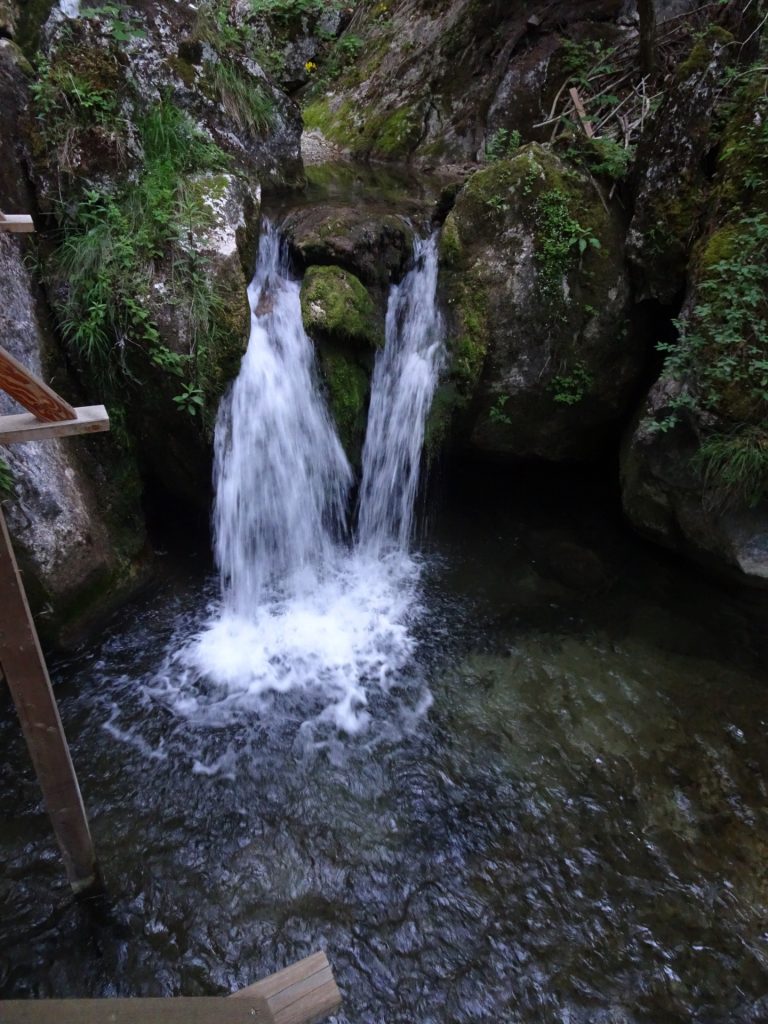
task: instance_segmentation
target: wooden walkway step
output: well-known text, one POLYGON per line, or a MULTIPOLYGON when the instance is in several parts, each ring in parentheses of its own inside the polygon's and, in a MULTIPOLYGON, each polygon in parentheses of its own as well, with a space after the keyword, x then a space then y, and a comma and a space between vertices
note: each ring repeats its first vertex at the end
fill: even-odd
POLYGON ((341 998, 325 953, 318 952, 224 999, 217 997, 189 998, 22 1000, 0 1001, 0 1024, 282 1024, 316 1024, 341 1006, 341 998))

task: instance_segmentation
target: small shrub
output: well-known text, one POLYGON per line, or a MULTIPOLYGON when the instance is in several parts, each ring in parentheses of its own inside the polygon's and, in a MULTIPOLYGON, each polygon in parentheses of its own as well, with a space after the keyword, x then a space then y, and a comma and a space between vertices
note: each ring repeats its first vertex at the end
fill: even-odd
POLYGON ((522 143, 520 131, 500 128, 489 139, 485 146, 484 153, 486 162, 491 163, 512 156, 522 143))
POLYGON ((594 385, 594 379, 584 363, 578 361, 571 371, 554 377, 551 384, 555 401, 562 404, 571 405, 578 403, 584 398, 587 392, 594 385))
POLYGON ((768 492, 768 433, 758 428, 748 428, 732 434, 712 436, 703 442, 693 461, 702 474, 707 502, 710 507, 724 510, 740 506, 755 507, 768 492))

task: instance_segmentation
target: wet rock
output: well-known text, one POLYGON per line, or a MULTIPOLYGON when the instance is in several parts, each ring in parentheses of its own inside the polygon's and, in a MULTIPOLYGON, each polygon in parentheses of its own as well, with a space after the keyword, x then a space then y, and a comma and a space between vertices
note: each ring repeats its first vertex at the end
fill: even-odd
POLYGON ((695 458, 707 433, 705 424, 697 417, 689 416, 670 431, 658 431, 658 423, 668 409, 671 397, 679 393, 679 384, 662 380, 652 388, 635 426, 629 433, 622 452, 622 489, 624 509, 631 523, 641 532, 656 542, 695 558, 712 569, 732 572, 737 579, 768 586, 768 502, 763 501, 753 508, 723 508, 709 501, 695 458))
POLYGON ((437 413, 455 418, 457 443, 474 452, 502 458, 538 458, 552 461, 593 458, 605 445, 635 386, 642 363, 642 347, 629 324, 629 286, 624 261, 621 213, 606 207, 594 184, 545 148, 534 144, 474 175, 464 187, 446 221, 441 240, 441 287, 448 313, 449 368, 442 387, 443 405, 437 413))
POLYGON ((360 281, 352 274, 336 266, 310 266, 304 278, 301 295, 302 310, 305 329, 316 343, 321 372, 326 387, 329 406, 337 426, 342 443, 353 465, 360 465, 366 425, 366 416, 374 351, 384 343, 383 312, 360 281))
POLYGON ((375 286, 384 291, 391 282, 396 282, 403 276, 413 252, 413 230, 405 219, 390 213, 378 214, 369 210, 344 206, 320 206, 312 208, 301 208, 290 213, 283 224, 283 229, 296 255, 305 266, 335 264, 355 274, 364 284, 375 286))

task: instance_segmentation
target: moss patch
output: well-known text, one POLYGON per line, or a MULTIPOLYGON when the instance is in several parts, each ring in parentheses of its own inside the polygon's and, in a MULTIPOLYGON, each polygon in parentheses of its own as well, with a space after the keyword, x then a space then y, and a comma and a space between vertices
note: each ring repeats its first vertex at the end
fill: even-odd
POLYGON ((360 465, 365 423, 365 411, 369 385, 368 376, 360 365, 350 356, 337 349, 325 349, 321 350, 321 368, 327 389, 329 408, 336 424, 341 442, 351 462, 360 465))
POLYGON ((311 335, 329 337, 367 347, 380 347, 384 342, 383 328, 373 300, 366 289, 355 275, 336 266, 313 266, 308 269, 302 285, 301 296, 302 314, 306 331, 311 335))

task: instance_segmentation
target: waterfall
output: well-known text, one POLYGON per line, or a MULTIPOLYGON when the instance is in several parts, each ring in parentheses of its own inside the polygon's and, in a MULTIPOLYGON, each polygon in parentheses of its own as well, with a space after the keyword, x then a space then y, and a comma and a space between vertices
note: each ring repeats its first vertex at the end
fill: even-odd
POLYGON ((343 521, 351 471, 315 381, 313 345, 302 328, 299 283, 289 276, 285 249, 276 230, 267 223, 261 237, 256 273, 250 286, 251 336, 238 378, 220 406, 215 432, 215 464, 214 546, 227 608, 246 616, 274 589, 290 594, 302 572, 327 566, 343 521))
POLYGON ((406 550, 411 537, 426 419, 431 405, 443 356, 443 332, 436 294, 438 264, 437 235, 415 244, 415 265, 399 285, 391 289, 386 316, 385 347, 377 356, 373 377, 368 425, 364 450, 358 533, 359 543, 376 554, 390 548, 406 550))
POLYGON ((313 348, 302 327, 299 283, 291 278, 277 231, 266 225, 261 238, 257 270, 248 292, 252 310, 251 336, 240 374, 221 406, 215 436, 214 544, 223 593, 204 628, 172 653, 152 692, 183 716, 218 725, 252 707, 269 721, 277 692, 302 702, 291 714, 304 723, 302 735, 315 735, 324 723, 348 733, 362 730, 370 720, 369 701, 382 701, 403 728, 410 728, 432 702, 414 667, 414 623, 421 615, 418 560, 408 554, 426 419, 442 359, 441 326, 436 304, 437 250, 435 238, 416 243, 413 268, 390 293, 386 319, 386 343, 375 364, 356 542, 351 546, 343 540, 344 514, 351 473, 316 380, 313 348), (396 680, 398 696, 387 697, 396 680))

